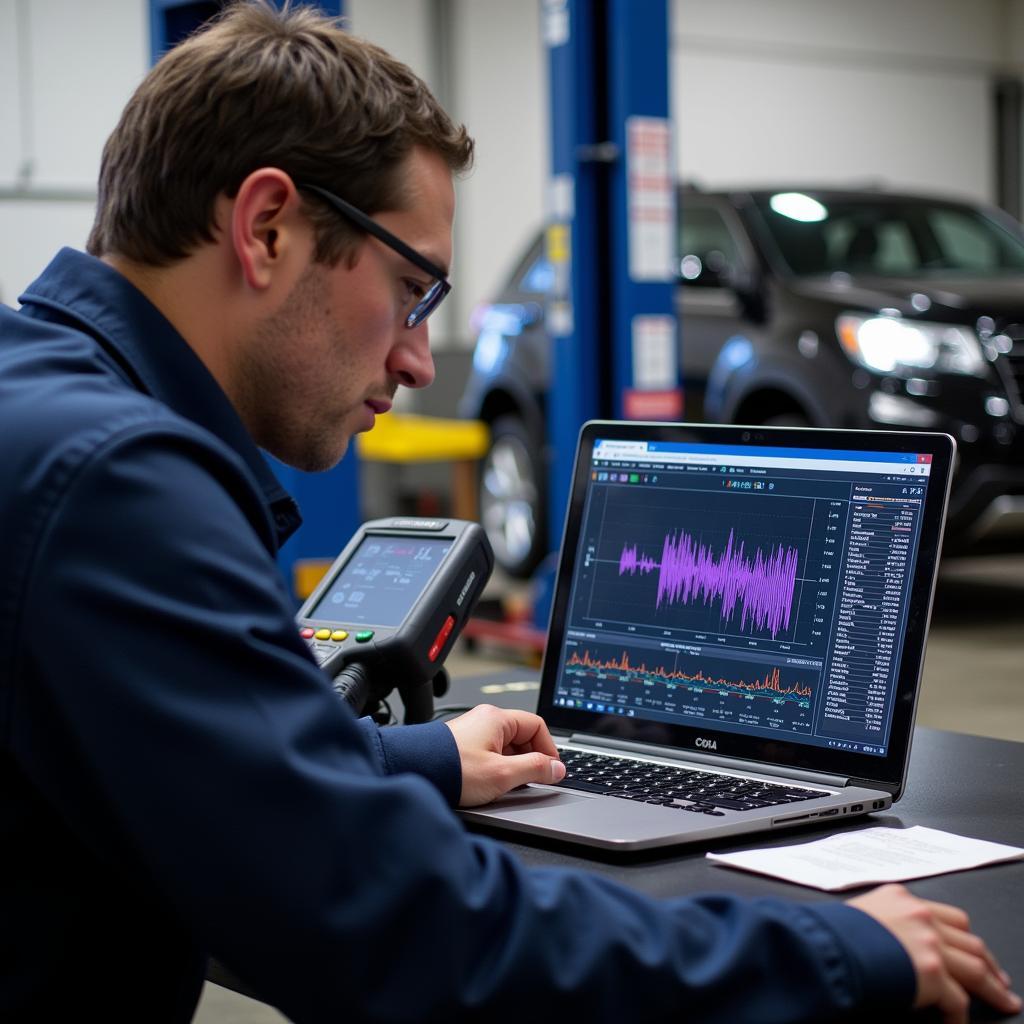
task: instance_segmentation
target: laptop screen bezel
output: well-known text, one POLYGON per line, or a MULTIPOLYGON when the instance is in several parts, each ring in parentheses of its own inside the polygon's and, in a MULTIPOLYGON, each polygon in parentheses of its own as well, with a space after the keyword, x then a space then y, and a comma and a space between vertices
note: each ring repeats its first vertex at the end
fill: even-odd
POLYGON ((955 442, 946 434, 903 431, 869 431, 739 427, 677 423, 590 421, 583 426, 579 437, 542 669, 538 709, 554 731, 606 737, 632 744, 650 742, 649 720, 596 713, 555 705, 554 698, 592 462, 593 445, 597 438, 736 446, 930 454, 931 466, 909 599, 909 604, 886 756, 749 736, 715 728, 708 720, 696 726, 659 722, 657 746, 697 753, 696 739, 715 739, 717 756, 849 779, 900 795, 908 761, 950 484, 955 442))

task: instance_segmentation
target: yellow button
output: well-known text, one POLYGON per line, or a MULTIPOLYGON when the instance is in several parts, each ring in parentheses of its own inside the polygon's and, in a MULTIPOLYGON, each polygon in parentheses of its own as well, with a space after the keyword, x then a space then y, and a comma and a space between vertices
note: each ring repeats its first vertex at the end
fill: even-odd
POLYGON ((319 640, 325 640, 330 639, 331 635, 331 631, 325 628, 317 630, 315 634, 315 638, 319 640))
POLYGON ((340 629, 332 631, 330 638, 334 641, 344 641, 349 635, 347 631, 340 629))

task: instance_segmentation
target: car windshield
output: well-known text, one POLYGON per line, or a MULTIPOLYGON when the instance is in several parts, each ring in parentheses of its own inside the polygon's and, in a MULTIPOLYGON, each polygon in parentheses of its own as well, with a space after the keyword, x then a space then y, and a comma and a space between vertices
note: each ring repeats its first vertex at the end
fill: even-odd
POLYGON ((881 196, 831 196, 819 193, 787 192, 754 196, 758 211, 785 264, 798 276, 842 272, 892 277, 952 274, 975 275, 1024 272, 1024 239, 983 212, 970 206, 881 196))

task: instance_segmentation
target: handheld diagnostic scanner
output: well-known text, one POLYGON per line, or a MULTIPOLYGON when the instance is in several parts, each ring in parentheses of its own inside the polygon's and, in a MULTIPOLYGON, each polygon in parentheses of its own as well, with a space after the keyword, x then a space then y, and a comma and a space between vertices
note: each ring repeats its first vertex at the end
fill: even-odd
POLYGON ((335 688, 361 714, 367 698, 398 688, 403 698, 437 675, 493 570, 494 557, 484 530, 478 523, 453 519, 397 517, 368 522, 360 527, 297 614, 297 624, 316 661, 337 682, 335 688))

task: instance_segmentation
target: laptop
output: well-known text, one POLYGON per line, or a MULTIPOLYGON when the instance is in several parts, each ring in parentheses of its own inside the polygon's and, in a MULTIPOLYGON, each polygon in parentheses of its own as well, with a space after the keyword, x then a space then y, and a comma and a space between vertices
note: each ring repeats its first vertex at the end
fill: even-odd
POLYGON ((887 808, 903 794, 955 450, 953 439, 945 434, 592 421, 580 431, 537 704, 569 769, 562 784, 524 786, 485 806, 460 812, 468 822, 608 849, 631 850, 690 843, 827 821, 835 824, 887 808))

